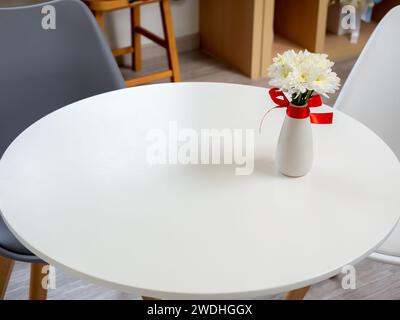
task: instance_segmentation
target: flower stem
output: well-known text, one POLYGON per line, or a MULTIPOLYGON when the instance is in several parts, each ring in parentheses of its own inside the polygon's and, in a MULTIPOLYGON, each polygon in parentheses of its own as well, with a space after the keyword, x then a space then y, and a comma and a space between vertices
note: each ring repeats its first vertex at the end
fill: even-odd
POLYGON ((314 91, 312 90, 307 90, 306 92, 298 94, 293 94, 292 97, 292 104, 298 106, 302 106, 306 105, 308 100, 309 100, 312 95, 314 91))

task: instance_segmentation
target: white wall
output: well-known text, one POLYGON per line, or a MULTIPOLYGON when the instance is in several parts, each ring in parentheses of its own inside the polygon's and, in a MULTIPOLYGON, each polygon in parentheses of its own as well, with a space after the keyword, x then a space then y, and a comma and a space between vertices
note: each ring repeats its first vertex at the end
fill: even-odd
MULTIPOLYGON (((199 12, 198 7, 198 0, 172 0, 172 11, 174 22, 174 28, 176 37, 199 33, 199 21, 198 16, 199 12)), ((130 23, 129 10, 120 10, 111 13, 106 17, 107 29, 107 34, 110 44, 113 48, 117 46, 122 47, 130 45, 130 23)), ((157 2, 152 4, 144 5, 141 8, 141 19, 142 25, 157 34, 163 36, 159 5, 157 2)), ((0 7, 10 5, 14 6, 19 5, 33 4, 47 1, 45 0, 0 0, 0 7)), ((142 43, 145 44, 150 43, 151 41, 143 37, 142 38, 142 43)))
MULTIPOLYGON (((199 27, 199 21, 198 16, 199 12, 198 7, 198 0, 179 0, 175 1, 171 1, 172 5, 172 12, 174 23, 175 36, 178 37, 198 33, 199 27)), ((122 47, 130 45, 131 38, 130 31, 130 25, 129 10, 121 10, 110 13, 106 18, 107 34, 110 43, 113 48, 117 46, 122 47)), ((154 4, 143 5, 141 8, 141 22, 142 26, 159 35, 163 36, 160 12, 158 3, 152 3, 154 4)), ((142 37, 142 44, 146 44, 152 41, 142 37)))

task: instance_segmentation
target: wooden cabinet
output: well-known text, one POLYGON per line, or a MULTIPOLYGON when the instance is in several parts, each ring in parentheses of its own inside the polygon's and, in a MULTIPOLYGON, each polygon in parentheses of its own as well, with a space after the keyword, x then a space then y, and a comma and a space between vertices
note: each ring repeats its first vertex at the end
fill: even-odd
POLYGON ((201 48, 212 55, 225 61, 243 73, 253 78, 258 78, 266 74, 266 70, 271 59, 271 49, 273 37, 273 22, 274 0, 200 0, 200 42, 201 48))
POLYGON ((307 49, 313 52, 327 52, 332 60, 339 60, 354 57, 360 53, 379 20, 393 7, 400 4, 400 0, 385 0, 375 6, 373 20, 370 24, 363 24, 358 44, 351 44, 347 36, 339 36, 326 32, 326 24, 330 0, 200 0, 200 45, 203 50, 233 66, 238 70, 252 78, 259 78, 265 76, 269 65, 276 54, 291 49, 307 49))
POLYGON ((328 5, 329 0, 276 0, 275 3, 274 28, 275 32, 291 42, 310 51, 316 52, 323 51, 328 5))

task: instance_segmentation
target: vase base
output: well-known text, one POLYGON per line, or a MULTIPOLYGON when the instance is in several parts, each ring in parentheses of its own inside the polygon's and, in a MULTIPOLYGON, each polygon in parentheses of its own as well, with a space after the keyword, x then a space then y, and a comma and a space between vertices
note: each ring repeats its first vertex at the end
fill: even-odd
POLYGON ((305 173, 297 173, 297 174, 285 172, 279 170, 279 172, 283 175, 287 177, 294 178, 299 178, 305 176, 309 173, 309 171, 305 173))

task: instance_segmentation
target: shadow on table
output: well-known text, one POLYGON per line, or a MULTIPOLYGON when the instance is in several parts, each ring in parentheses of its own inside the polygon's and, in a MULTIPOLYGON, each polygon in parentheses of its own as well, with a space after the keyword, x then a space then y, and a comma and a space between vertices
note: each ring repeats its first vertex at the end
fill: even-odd
POLYGON ((261 158, 256 158, 254 161, 254 173, 257 173, 272 176, 281 176, 281 174, 276 170, 274 160, 270 158, 264 158, 259 157, 261 158))

